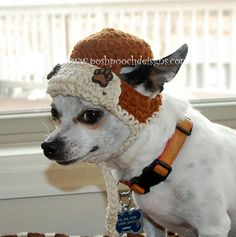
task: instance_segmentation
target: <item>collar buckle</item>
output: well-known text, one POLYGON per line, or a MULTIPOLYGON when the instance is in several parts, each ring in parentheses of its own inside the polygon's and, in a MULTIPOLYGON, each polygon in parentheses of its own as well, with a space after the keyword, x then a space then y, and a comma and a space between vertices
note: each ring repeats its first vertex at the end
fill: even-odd
POLYGON ((156 159, 148 166, 144 168, 141 175, 135 177, 130 180, 130 185, 129 185, 131 189, 138 193, 143 194, 150 192, 150 187, 154 186, 164 181, 168 176, 171 172, 172 170, 171 166, 168 165, 162 161, 158 159, 156 159))
POLYGON ((143 169, 142 174, 133 178, 129 181, 122 180, 121 182, 126 185, 132 190, 140 194, 144 194, 149 192, 151 187, 160 183, 164 181, 168 176, 172 170, 171 166, 177 157, 179 152, 184 144, 187 137, 191 135, 193 124, 190 118, 186 117, 186 118, 178 123, 176 127, 175 132, 168 142, 162 154, 147 167, 143 169))

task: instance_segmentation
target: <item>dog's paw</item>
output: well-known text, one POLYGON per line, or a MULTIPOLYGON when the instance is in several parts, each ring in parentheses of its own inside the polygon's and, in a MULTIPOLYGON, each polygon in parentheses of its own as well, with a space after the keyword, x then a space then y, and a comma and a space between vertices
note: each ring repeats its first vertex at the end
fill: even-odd
POLYGON ((113 79, 113 75, 111 71, 111 69, 102 68, 100 69, 96 69, 94 72, 94 74, 92 78, 92 81, 99 84, 102 87, 106 87, 108 85, 109 81, 111 81, 113 79))

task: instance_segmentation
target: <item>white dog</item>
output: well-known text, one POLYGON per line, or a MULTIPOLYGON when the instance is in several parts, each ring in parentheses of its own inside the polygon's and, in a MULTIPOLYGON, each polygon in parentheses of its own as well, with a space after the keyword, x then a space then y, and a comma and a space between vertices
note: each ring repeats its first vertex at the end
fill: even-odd
MULTIPOLYGON (((145 213, 145 220, 144 227, 148 237, 158 236, 158 231, 155 227, 156 222, 164 227, 186 237, 236 237, 236 132, 231 129, 211 122, 187 103, 166 94, 162 95, 162 103, 156 117, 143 126, 134 142, 124 151, 117 153, 130 135, 131 131, 130 127, 103 105, 90 101, 83 96, 74 96, 67 93, 56 93, 55 91, 51 93, 53 99, 51 113, 57 128, 52 132, 42 145, 45 155, 50 159, 54 160, 61 165, 67 165, 84 161, 98 163, 105 160, 113 171, 114 177, 118 180, 130 180, 134 177, 140 176, 144 168, 149 166, 154 160, 162 154, 164 149, 176 130, 176 125, 187 116, 191 119, 193 125, 192 134, 186 140, 182 148, 179 152, 172 166, 172 171, 165 181, 151 187, 149 192, 143 195, 134 192, 134 199, 136 204, 145 213)), ((178 71, 181 64, 153 66, 147 65, 136 66, 132 69, 124 69, 120 76, 125 81, 131 85, 142 94, 153 98, 162 91, 164 83, 170 81, 178 71)), ((76 67, 86 67, 96 69, 98 67, 72 63, 68 63, 56 67, 50 75, 52 83, 56 83, 65 72, 67 65, 77 71, 76 67)), ((187 53, 187 47, 185 44, 173 54, 163 60, 184 59, 187 53)), ((103 71, 104 75, 110 73, 103 71)))

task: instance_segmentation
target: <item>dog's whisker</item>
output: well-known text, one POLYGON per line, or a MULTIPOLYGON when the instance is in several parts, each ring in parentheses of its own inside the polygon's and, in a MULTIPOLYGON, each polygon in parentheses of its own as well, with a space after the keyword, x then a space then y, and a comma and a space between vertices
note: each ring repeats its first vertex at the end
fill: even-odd
POLYGON ((47 135, 45 135, 45 137, 49 135, 50 133, 50 131, 48 127, 45 122, 41 121, 40 123, 42 124, 44 128, 46 128, 47 135))

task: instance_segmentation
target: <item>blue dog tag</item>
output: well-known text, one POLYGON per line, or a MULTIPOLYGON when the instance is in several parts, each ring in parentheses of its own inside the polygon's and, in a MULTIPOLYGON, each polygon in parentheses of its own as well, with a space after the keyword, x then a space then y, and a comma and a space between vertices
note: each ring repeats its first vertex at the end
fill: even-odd
POLYGON ((142 232, 143 226, 142 220, 143 216, 141 209, 133 208, 129 210, 127 209, 125 209, 118 213, 118 220, 116 225, 116 229, 119 234, 129 233, 133 233, 136 234, 142 232))

